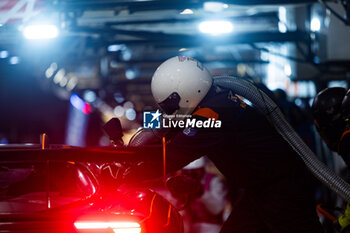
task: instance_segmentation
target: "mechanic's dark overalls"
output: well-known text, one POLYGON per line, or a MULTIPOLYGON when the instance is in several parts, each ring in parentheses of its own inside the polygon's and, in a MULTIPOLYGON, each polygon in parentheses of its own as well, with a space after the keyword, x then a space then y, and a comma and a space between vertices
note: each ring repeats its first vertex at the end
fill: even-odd
POLYGON ((314 233, 323 232, 316 213, 311 183, 312 177, 299 157, 282 137, 278 134, 265 117, 243 102, 229 90, 213 87, 193 113, 193 117, 202 118, 216 118, 222 121, 222 129, 202 129, 189 128, 180 131, 170 138, 167 148, 167 166, 169 170, 175 170, 194 159, 204 155, 208 156, 225 176, 231 189, 233 199, 235 199, 232 213, 221 232, 243 232, 247 233, 268 232, 284 233, 293 232, 314 233), (238 196, 236 190, 240 190, 238 196))
POLYGON ((339 141, 338 149, 337 153, 342 157, 348 168, 350 168, 350 125, 348 124, 345 129, 339 141))

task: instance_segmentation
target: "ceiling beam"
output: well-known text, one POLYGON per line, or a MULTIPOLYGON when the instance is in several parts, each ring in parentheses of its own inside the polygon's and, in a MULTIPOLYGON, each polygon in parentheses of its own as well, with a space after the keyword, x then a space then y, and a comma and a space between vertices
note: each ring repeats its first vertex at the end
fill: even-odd
MULTIPOLYGON (((202 21, 205 17, 184 17, 182 18, 167 18, 157 19, 143 20, 145 19, 137 20, 125 20, 121 21, 109 22, 105 23, 106 26, 128 25, 152 24, 165 23, 190 23, 202 21)), ((259 20, 274 19, 278 20, 278 16, 277 12, 265 12, 261 13, 258 13, 253 15, 229 17, 223 19, 235 21, 250 20, 259 20)))
MULTIPOLYGON (((147 0, 143 1, 127 0, 117 0, 119 1, 111 0, 59 0, 54 2, 54 7, 57 7, 62 10, 92 9, 96 10, 97 9, 115 9, 122 8, 127 9, 131 11, 144 11, 163 10, 167 10, 171 9, 176 10, 182 10, 188 8, 196 9, 203 7, 204 0, 193 1, 183 0, 147 0)), ((231 4, 247 6, 256 5, 278 5, 293 4, 310 3, 317 2, 317 0, 226 0, 225 3, 227 4, 231 4)), ((218 0, 214 0, 212 1, 223 2, 218 0)))
POLYGON ((293 31, 289 31, 285 33, 265 31, 259 32, 247 32, 233 33, 228 35, 212 36, 201 34, 190 35, 184 34, 169 34, 161 32, 156 32, 140 30, 128 30, 105 28, 75 27, 69 29, 75 32, 81 32, 104 35, 127 36, 135 37, 135 39, 120 39, 109 43, 120 44, 156 44, 168 46, 175 45, 180 45, 183 47, 196 47, 208 44, 224 45, 233 44, 247 44, 265 42, 302 42, 307 43, 311 40, 308 32, 299 30, 293 31))

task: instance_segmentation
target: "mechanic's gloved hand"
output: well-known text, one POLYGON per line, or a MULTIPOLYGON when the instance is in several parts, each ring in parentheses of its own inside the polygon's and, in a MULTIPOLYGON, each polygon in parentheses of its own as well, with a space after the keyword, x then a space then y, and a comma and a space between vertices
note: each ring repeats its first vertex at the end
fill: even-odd
POLYGON ((341 233, 350 232, 350 207, 349 203, 348 203, 344 212, 343 215, 338 218, 335 222, 335 227, 337 232, 341 233))

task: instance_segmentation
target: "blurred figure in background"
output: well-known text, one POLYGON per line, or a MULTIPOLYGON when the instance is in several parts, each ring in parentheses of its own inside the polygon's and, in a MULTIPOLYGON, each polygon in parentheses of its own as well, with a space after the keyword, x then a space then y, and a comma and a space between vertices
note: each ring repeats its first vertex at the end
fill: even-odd
MULTIPOLYGON (((317 129, 321 137, 327 145, 332 151, 337 152, 342 157, 348 168, 347 169, 349 172, 350 158, 350 89, 348 92, 345 88, 337 87, 327 88, 318 93, 315 98, 312 105, 312 113, 314 117, 314 121, 317 129)), ((338 232, 347 232, 350 228, 350 208, 348 204, 342 216, 337 219, 335 223, 335 227, 338 232)))

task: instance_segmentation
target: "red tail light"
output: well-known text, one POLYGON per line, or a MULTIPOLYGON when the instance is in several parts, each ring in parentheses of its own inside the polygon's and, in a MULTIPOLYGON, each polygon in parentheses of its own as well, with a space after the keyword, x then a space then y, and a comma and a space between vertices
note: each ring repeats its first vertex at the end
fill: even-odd
POLYGON ((74 223, 75 227, 80 230, 86 230, 101 229, 99 230, 106 229, 111 229, 116 233, 139 233, 141 232, 141 228, 139 223, 135 222, 119 222, 117 221, 113 222, 95 221, 97 222, 91 221, 79 221, 74 223))

